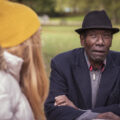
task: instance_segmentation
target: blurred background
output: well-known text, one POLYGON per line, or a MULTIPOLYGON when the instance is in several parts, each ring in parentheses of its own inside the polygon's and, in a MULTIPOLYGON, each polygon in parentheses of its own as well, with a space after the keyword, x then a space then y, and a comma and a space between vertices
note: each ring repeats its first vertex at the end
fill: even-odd
MULTIPOLYGON (((80 27, 84 17, 84 15, 91 10, 102 10, 102 9, 106 10, 107 13, 111 19, 114 27, 116 27, 120 28, 120 0, 10 0, 13 1, 18 2, 29 6, 34 10, 35 10, 38 15, 42 25, 42 30, 41 35, 44 60, 45 60, 46 68, 49 77, 50 69, 50 62, 53 57, 59 53, 70 50, 81 46, 80 45, 79 35, 78 35, 73 31, 76 29, 80 27)), ((113 42, 111 49, 113 50, 120 51, 120 33, 116 33, 118 34, 114 35, 113 42)))

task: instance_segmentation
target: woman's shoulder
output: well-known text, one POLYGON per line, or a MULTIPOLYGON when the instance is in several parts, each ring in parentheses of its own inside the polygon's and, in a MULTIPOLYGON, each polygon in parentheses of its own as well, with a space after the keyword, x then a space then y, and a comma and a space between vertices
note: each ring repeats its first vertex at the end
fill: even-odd
POLYGON ((0 94, 4 94, 4 93, 9 95, 10 96, 18 97, 19 96, 21 92, 19 84, 17 80, 10 74, 2 70, 0 70, 0 94))

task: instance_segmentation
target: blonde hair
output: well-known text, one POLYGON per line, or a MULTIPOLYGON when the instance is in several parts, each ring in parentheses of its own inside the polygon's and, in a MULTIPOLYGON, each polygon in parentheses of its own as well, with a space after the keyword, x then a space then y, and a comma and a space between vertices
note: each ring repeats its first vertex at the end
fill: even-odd
POLYGON ((30 104, 34 114, 35 118, 35 120, 45 120, 44 109, 44 102, 47 96, 48 92, 48 80, 46 74, 44 65, 41 52, 40 35, 38 30, 35 34, 23 43, 18 46, 16 50, 16 48, 12 51, 11 52, 12 48, 8 49, 8 51, 16 55, 20 53, 19 52, 23 51, 23 53, 21 57, 24 59, 24 63, 23 63, 20 75, 20 85, 23 92, 26 96, 30 104))
POLYGON ((6 72, 7 68, 6 61, 5 61, 4 57, 3 53, 4 55, 4 50, 1 46, 0 48, 0 70, 5 70, 6 72))

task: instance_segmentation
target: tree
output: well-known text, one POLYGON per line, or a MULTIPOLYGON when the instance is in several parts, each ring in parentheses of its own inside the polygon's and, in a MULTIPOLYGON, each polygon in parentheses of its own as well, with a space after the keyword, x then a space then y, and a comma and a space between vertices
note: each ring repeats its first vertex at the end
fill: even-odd
POLYGON ((112 19, 114 23, 118 24, 119 22, 120 24, 120 0, 102 0, 102 5, 103 3, 104 8, 112 19))
POLYGON ((25 4, 29 6, 33 9, 39 14, 46 14, 44 13, 49 14, 51 14, 55 12, 55 0, 10 0, 13 1, 19 2, 25 4))
POLYGON ((99 10, 104 9, 112 19, 115 23, 120 23, 120 0, 13 0, 11 1, 16 1, 27 5, 31 7, 33 9, 39 14, 48 14, 50 15, 55 13, 56 12, 62 14, 60 13, 64 13, 65 9, 68 8, 70 9, 73 15, 78 14, 84 15, 91 10, 99 10))

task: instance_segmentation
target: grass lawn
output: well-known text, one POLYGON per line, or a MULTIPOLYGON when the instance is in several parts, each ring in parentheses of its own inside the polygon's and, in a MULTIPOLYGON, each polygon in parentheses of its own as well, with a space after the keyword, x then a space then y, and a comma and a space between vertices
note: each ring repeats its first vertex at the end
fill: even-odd
MULTIPOLYGON (((80 47, 80 44, 79 35, 74 32, 74 30, 78 28, 78 26, 43 26, 42 29, 42 45, 44 58, 46 66, 46 70, 47 70, 49 76, 50 68, 50 62, 52 58, 53 57, 58 54, 62 52, 63 52, 76 48, 80 47)), ((119 33, 115 35, 114 36, 113 41, 111 49, 112 50, 120 51, 120 33, 119 33)))
POLYGON ((63 21, 61 20, 70 21, 76 22, 79 21, 83 21, 84 16, 67 16, 69 17, 66 16, 64 17, 56 17, 49 19, 52 21, 63 21))

